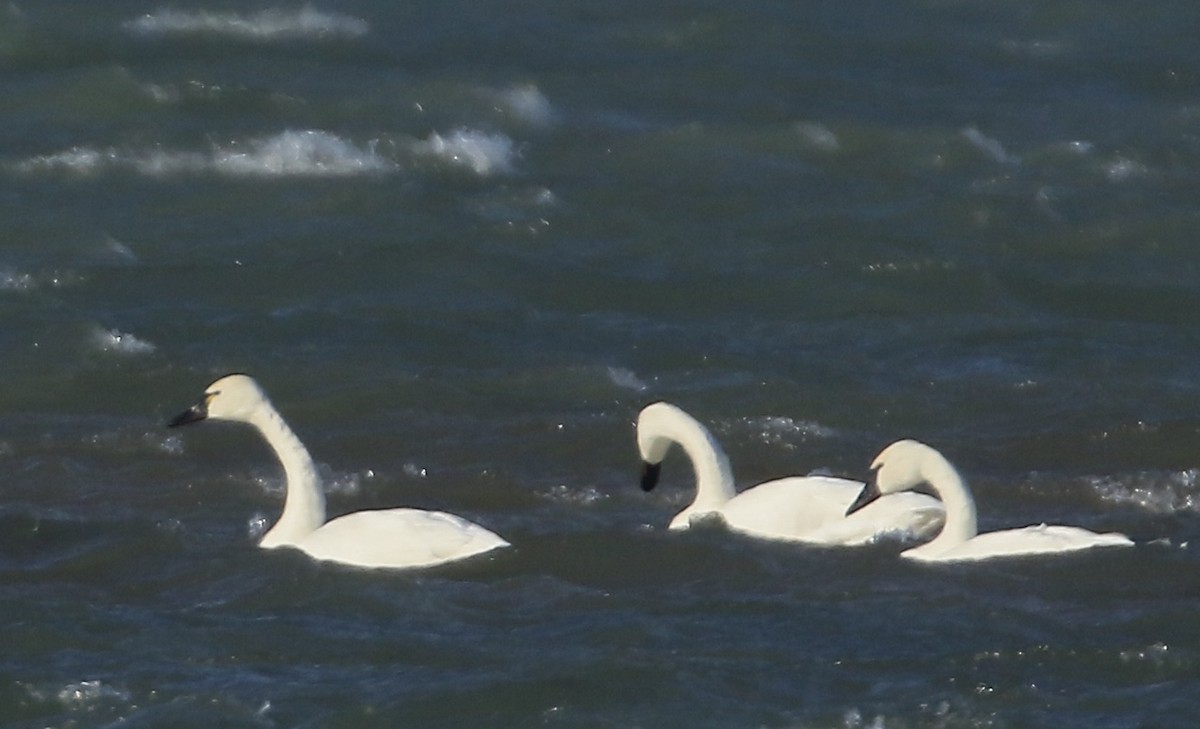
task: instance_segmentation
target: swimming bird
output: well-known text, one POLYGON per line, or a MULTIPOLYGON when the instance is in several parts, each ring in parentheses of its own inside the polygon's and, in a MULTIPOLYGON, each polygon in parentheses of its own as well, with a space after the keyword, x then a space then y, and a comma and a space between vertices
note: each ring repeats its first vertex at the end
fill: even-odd
POLYGON ((258 543, 263 548, 294 547, 316 559, 369 568, 394 568, 425 567, 466 558, 509 545, 503 538, 454 514, 409 508, 359 511, 326 522, 325 501, 318 475, 308 451, 285 422, 256 381, 245 374, 230 374, 211 383, 198 403, 167 423, 171 428, 207 419, 232 421, 253 425, 270 445, 284 469, 287 486, 282 515, 258 543))
POLYGON ((982 560, 998 557, 1061 553, 1106 546, 1129 546, 1133 544, 1129 538, 1119 533, 1097 533, 1078 527, 1045 524, 978 534, 975 503, 966 482, 951 463, 934 448, 914 440, 900 440, 886 447, 871 464, 876 475, 846 512, 852 514, 878 500, 926 483, 941 499, 946 509, 945 526, 933 540, 901 553, 905 557, 926 561, 982 560))
POLYGON ((643 464, 641 488, 649 492, 657 484, 662 462, 673 444, 678 444, 693 462, 697 490, 693 502, 670 521, 670 530, 686 530, 697 520, 719 516, 731 530, 755 537, 833 545, 862 545, 885 537, 922 538, 935 532, 942 525, 943 507, 936 499, 922 494, 896 494, 850 517, 845 513, 864 485, 860 482, 825 476, 789 477, 768 481, 737 494, 728 458, 709 430, 683 410, 663 401, 647 405, 638 416, 636 436, 643 464))

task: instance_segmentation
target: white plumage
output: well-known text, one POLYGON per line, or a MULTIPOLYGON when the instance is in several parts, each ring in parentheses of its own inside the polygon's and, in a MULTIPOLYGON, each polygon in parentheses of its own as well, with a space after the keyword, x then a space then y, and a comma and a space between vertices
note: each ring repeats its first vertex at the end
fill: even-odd
POLYGON ((424 567, 474 556, 509 544, 503 538, 454 514, 408 508, 354 512, 326 522, 325 500, 311 457, 254 380, 247 375, 235 374, 221 378, 208 387, 202 401, 169 422, 173 427, 205 419, 222 419, 250 424, 258 430, 272 448, 285 471, 286 495, 282 515, 258 543, 262 548, 295 547, 314 558, 370 568, 397 568, 424 567))
POLYGON ((670 529, 687 529, 695 520, 718 515, 730 529, 755 537, 833 545, 861 545, 886 537, 924 537, 936 531, 942 524, 943 507, 935 498, 911 493, 893 495, 848 517, 846 511, 864 486, 860 482, 825 476, 790 477, 769 481, 737 493, 728 459, 709 430, 677 406, 658 401, 645 407, 638 416, 637 441, 644 466, 642 486, 646 491, 654 487, 661 462, 673 444, 678 444, 692 461, 696 483, 696 499, 670 521, 670 529))
POLYGON ((871 466, 876 472, 874 481, 865 487, 850 509, 852 513, 880 499, 926 484, 942 498, 946 511, 945 526, 933 540, 904 552, 902 556, 925 561, 963 561, 1015 556, 1056 554, 1098 547, 1132 545, 1132 541, 1121 533, 1096 533, 1079 527, 1042 524, 1028 527, 978 534, 975 502, 964 480, 951 463, 934 448, 914 440, 901 440, 890 445, 877 456, 871 466))

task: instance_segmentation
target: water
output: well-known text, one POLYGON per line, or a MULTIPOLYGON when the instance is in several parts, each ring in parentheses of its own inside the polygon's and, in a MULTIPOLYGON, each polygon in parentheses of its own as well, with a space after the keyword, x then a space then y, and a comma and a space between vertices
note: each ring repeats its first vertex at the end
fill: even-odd
POLYGON ((1200 358, 1196 192, 1200 163, 1198 12, 1192 3, 728 3, 103 3, 13 1, 0 6, 0 355, 7 386, 0 388, 0 726, 521 727, 1192 727, 1200 713, 1200 483, 1200 358), (674 456, 652 495, 638 491, 632 420, 651 399, 670 399, 708 423, 728 449, 740 485, 809 470, 861 476, 882 445, 908 435, 938 445, 972 480, 984 530, 1049 521, 1130 533, 1135 550, 933 568, 899 561, 894 543, 845 552, 752 542, 711 529, 676 536, 663 527, 689 497, 688 466, 674 456), (352 571, 252 546, 280 508, 282 475, 251 431, 211 424, 170 432, 162 424, 229 370, 255 374, 321 464, 332 513, 405 504, 455 511, 504 535, 515 547, 477 561, 412 574, 352 571))

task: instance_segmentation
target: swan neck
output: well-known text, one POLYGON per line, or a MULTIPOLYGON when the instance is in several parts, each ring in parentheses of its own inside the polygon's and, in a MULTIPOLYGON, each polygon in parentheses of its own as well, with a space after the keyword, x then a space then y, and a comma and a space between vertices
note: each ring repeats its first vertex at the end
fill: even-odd
POLYGON ((927 553, 934 553, 950 549, 971 539, 977 535, 977 518, 974 500, 964 479, 950 462, 939 454, 931 453, 922 464, 921 472, 924 479, 941 500, 945 510, 945 520, 943 528, 936 538, 927 544, 917 548, 927 553))
POLYGON ((286 485, 285 503, 280 518, 261 540, 260 546, 269 547, 295 544, 322 525, 325 519, 325 501, 315 466, 307 450, 299 439, 269 402, 265 402, 254 412, 249 422, 256 427, 271 447, 284 470, 286 485))
POLYGON ((696 421, 690 419, 680 423, 673 437, 692 462, 696 484, 696 496, 689 510, 695 512, 719 509, 732 499, 736 494, 730 463, 724 451, 708 429, 696 421))

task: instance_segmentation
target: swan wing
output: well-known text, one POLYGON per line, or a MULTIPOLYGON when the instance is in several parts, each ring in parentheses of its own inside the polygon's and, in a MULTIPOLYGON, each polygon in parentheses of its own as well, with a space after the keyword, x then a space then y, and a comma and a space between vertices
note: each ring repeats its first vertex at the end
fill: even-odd
POLYGON ((846 507, 855 496, 862 485, 847 480, 825 477, 789 477, 762 483, 738 494, 721 508, 721 515, 731 529, 758 537, 789 540, 800 540, 829 522, 842 518, 846 507))
MULTIPOLYGON (((809 541, 832 545, 858 545, 875 543, 883 540, 916 541, 932 537, 942 528, 945 517, 945 508, 939 500, 928 495, 911 492, 900 492, 880 497, 865 507, 847 516, 843 513, 842 520, 831 520, 809 536, 809 541)), ((847 507, 858 494, 845 502, 847 507)))
POLYGON ((885 496, 847 517, 845 512, 864 487, 861 482, 833 477, 809 476, 787 478, 766 482, 740 493, 722 508, 721 515, 731 529, 756 537, 833 545, 860 545, 886 538, 924 538, 940 529, 944 519, 944 508, 938 500, 926 495, 906 492, 885 496))
POLYGON ((331 520, 295 545, 314 558, 365 567, 392 568, 423 567, 465 558, 508 545, 506 541, 490 531, 456 515, 437 511, 404 508, 356 512, 331 520))
POLYGON ((1058 554, 1099 547, 1130 546, 1134 543, 1125 535, 1117 533, 1097 533, 1079 527, 1041 524, 1022 528, 983 533, 939 555, 913 555, 918 558, 933 561, 978 560, 1014 556, 1058 554))

